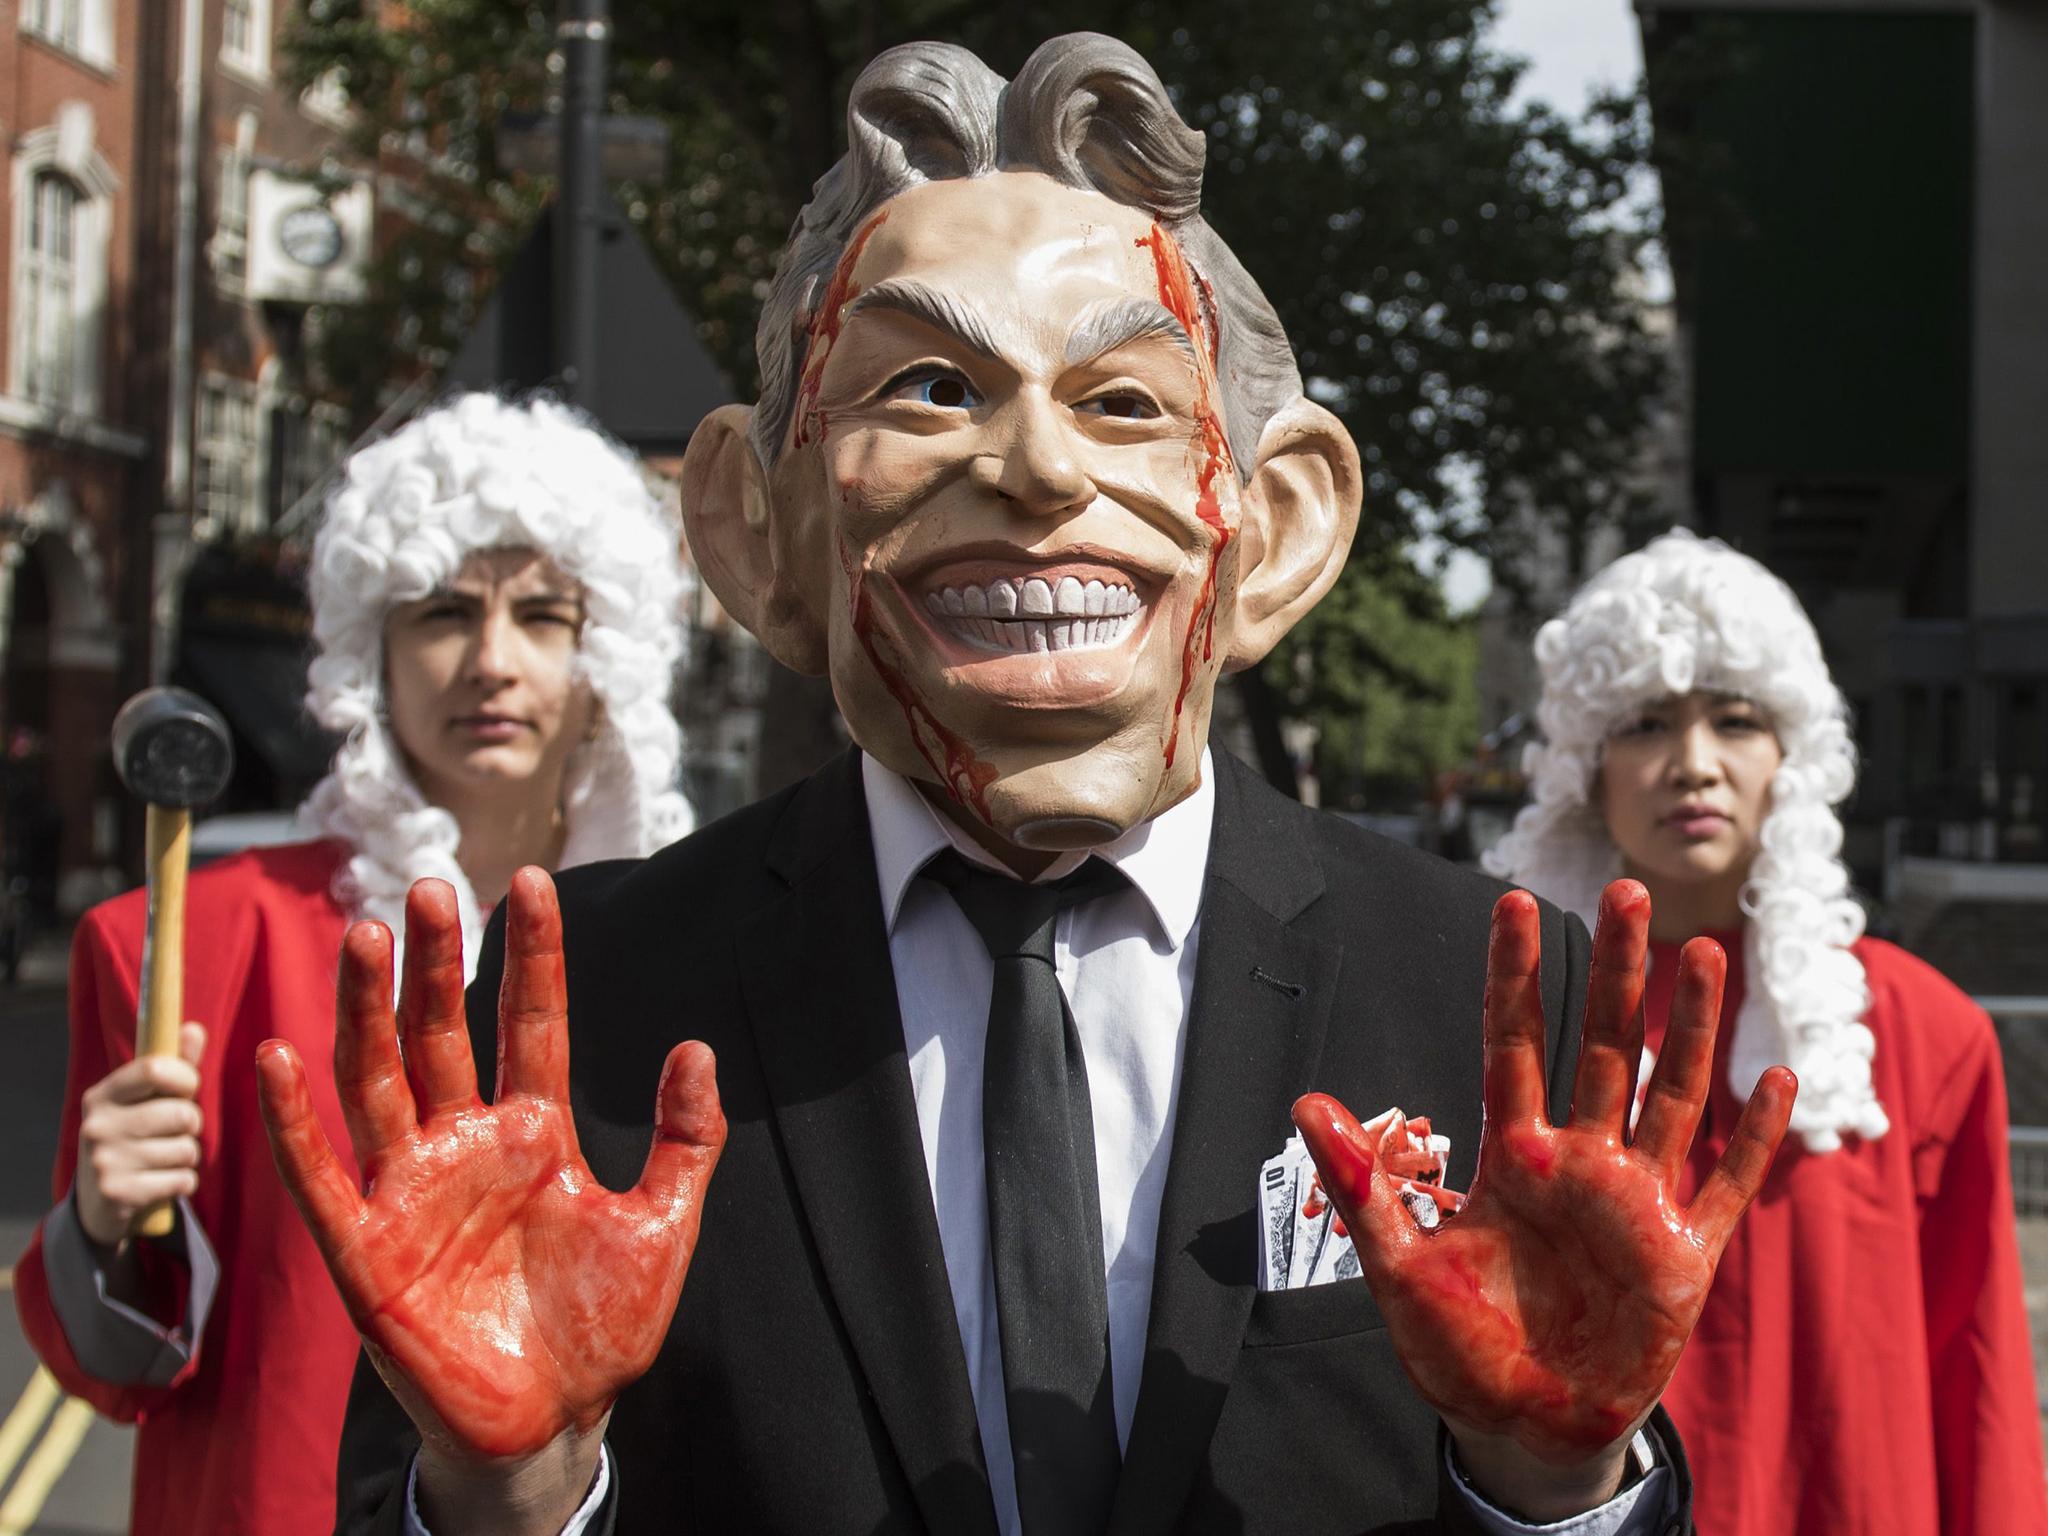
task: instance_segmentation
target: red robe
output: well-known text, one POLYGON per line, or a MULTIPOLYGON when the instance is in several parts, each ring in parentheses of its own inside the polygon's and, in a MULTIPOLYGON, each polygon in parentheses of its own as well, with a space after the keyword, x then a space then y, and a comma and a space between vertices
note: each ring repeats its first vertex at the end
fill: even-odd
MULTIPOLYGON (((352 1176, 354 1165, 331 1074, 336 959, 347 919, 329 892, 344 845, 319 842, 247 852, 194 873, 188 891, 185 1015, 208 1025, 200 1101, 204 1116, 200 1187, 190 1203, 219 1257, 220 1281, 199 1347, 175 1380, 163 1389, 110 1386, 83 1373, 51 1302, 40 1227, 15 1269, 16 1300, 26 1335, 63 1387, 117 1420, 137 1422, 132 1529, 136 1536, 304 1536, 332 1528, 337 1446, 359 1338, 275 1169, 257 1106, 254 1063, 257 1043, 274 1035, 293 1041, 306 1065, 317 1116, 352 1176)), ((82 1092, 132 1056, 146 898, 134 891, 88 911, 76 930, 71 961, 69 1083, 51 1188, 60 1201, 73 1183, 82 1092)), ((164 1293, 150 1297, 150 1314, 175 1323, 184 1304, 182 1264, 168 1261, 145 1273, 164 1293)))
MULTIPOLYGON (((2048 1490, 2009 1175, 2006 1094, 1998 1045, 1988 1017, 1940 973, 1894 946, 1867 938, 1854 947, 1870 981, 1874 1086, 1892 1128, 1875 1142, 1846 1137, 1841 1151, 1815 1156, 1789 1137, 1758 1199, 1733 1234, 1697 1329, 1664 1400, 1684 1439, 1696 1479, 1696 1523, 1701 1536, 2039 1536, 2048 1530, 2048 1490)), ((1681 1186, 1688 1200, 1725 1148, 1740 1109, 1717 1060, 1711 1097, 1681 1186)), ((1677 971, 1677 945, 1654 945, 1646 1013, 1652 1050, 1660 1045, 1677 971)), ((1743 998, 1741 935, 1714 935, 1730 952, 1722 1028, 1731 1031, 1743 998)))

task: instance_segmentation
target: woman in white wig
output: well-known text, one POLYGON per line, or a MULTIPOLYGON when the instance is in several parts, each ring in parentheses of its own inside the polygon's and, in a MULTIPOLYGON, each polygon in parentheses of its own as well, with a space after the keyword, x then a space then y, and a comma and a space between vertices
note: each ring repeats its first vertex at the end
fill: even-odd
POLYGON ((1645 1055, 1660 1044, 1682 942, 1704 932, 1728 950, 1729 970, 1714 1086, 1681 1192, 1686 1199, 1725 1148, 1743 1102, 1766 1066, 1787 1063, 1800 1078, 1790 1137, 1756 1203, 1728 1246, 1697 1330, 1664 1400, 1681 1430, 1696 1476, 1696 1521, 1702 1536, 1919 1536, 2048 1531, 2048 1510, 2009 1179, 2003 1070, 1989 1019, 1937 971, 1865 933, 1842 860, 1838 806, 1854 788, 1855 764, 1844 701, 1831 680, 1814 630, 1790 589, 1751 558, 1678 530, 1601 571, 1537 637, 1542 741, 1527 752, 1533 801, 1486 860, 1489 869, 1593 920, 1603 883, 1620 875, 1642 881, 1652 898, 1645 1055))
MULTIPOLYGON (((473 969, 481 917, 502 897, 516 868, 643 855, 689 830, 690 809, 674 788, 680 741, 667 699, 681 644, 678 538, 630 460, 567 408, 473 395, 452 400, 354 456, 330 501, 309 571, 315 642, 309 708, 344 741, 303 811, 318 840, 246 853, 198 872, 188 890, 187 1024, 181 1060, 131 1058, 145 903, 138 892, 97 907, 80 922, 72 960, 70 1090, 54 1182, 58 1202, 16 1270, 16 1295, 29 1338, 65 1388, 121 1420, 143 1419, 135 1460, 134 1531, 297 1536, 332 1524, 336 1449, 358 1338, 270 1163, 252 1089, 255 1046, 267 1037, 291 1038, 314 1069, 329 1061, 336 958, 346 923, 368 915, 398 931, 411 882, 433 875, 456 890, 467 953, 407 958, 473 969), (179 1230, 161 1243, 134 1235, 145 1210, 166 1197, 179 1201, 179 1230)), ((315 1087, 315 1102, 335 1146, 349 1145, 331 1080, 315 1087)))

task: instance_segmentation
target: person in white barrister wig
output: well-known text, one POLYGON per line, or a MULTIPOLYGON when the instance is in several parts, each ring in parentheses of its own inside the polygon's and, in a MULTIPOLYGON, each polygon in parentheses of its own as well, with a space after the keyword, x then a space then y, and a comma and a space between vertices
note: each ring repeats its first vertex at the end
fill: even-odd
POLYGON ((1727 545, 1677 529, 1598 573, 1536 637, 1542 738, 1526 755, 1532 802, 1485 860, 1488 869, 1591 919, 1605 881, 1639 879, 1652 898, 1645 1062, 1660 1044, 1684 941, 1705 933, 1730 955, 1714 1085, 1681 1194, 1713 1165, 1751 1088, 1769 1065, 1788 1064, 1800 1079, 1790 1139, 1723 1258, 1699 1325, 1665 1396, 1696 1471, 1696 1526, 1703 1536, 1916 1536, 2048 1530, 2041 1449, 2007 1159, 2007 1105, 1997 1040, 1984 1013, 1930 966, 1864 932, 1864 914, 1850 894, 1837 809, 1856 784, 1848 714, 1808 617, 1783 581, 1727 545))
POLYGON ((678 536, 629 457, 575 412, 542 398, 518 404, 475 393, 452 399, 355 454, 329 501, 308 574, 314 638, 308 707, 343 743, 301 812, 316 840, 247 852, 199 870, 190 883, 183 1058, 132 1058, 145 907, 141 891, 94 908, 80 923, 71 964, 71 1075, 50 1213, 15 1270, 17 1300, 29 1339, 65 1389, 119 1420, 140 1421, 132 1505, 137 1535, 300 1536, 333 1523, 336 1453, 357 1344, 355 1330, 271 1163, 255 1102, 251 1061, 260 1040, 292 1035, 320 1077, 319 1111, 341 1132, 332 1061, 336 952, 349 922, 371 916, 402 932, 406 892, 416 879, 435 876, 453 886, 469 941, 404 963, 473 972, 480 914, 502 900, 515 870, 644 855, 691 830, 691 808, 675 788, 681 738, 667 701, 682 646, 678 536), (143 1214, 162 1198, 178 1199, 179 1226, 162 1242, 135 1235, 143 1214))

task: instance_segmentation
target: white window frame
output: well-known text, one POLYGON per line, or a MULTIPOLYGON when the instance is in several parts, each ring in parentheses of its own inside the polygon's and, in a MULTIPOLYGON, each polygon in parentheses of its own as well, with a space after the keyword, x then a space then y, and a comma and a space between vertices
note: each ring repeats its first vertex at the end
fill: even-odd
POLYGON ((12 167, 13 228, 8 393, 28 401, 30 378, 35 366, 35 338, 29 334, 36 311, 31 290, 40 276, 38 263, 30 247, 37 180, 46 172, 68 178, 78 195, 73 205, 71 368, 68 386, 60 396, 34 399, 34 406, 59 415, 96 416, 100 407, 110 226, 117 181, 104 157, 94 147, 91 109, 76 101, 61 106, 55 123, 26 132, 18 139, 12 167))
POLYGON ((222 10, 222 33, 219 61, 224 68, 258 83, 269 83, 273 25, 272 0, 226 0, 222 10), (230 17, 238 5, 246 8, 248 36, 240 41, 230 37, 230 17))
POLYGON ((209 370, 202 374, 194 402, 193 506, 197 525, 205 533, 260 534, 264 528, 262 443, 258 408, 259 390, 256 382, 209 370))
POLYGON ((81 188, 63 170, 46 166, 31 177, 26 215, 29 232, 17 255, 21 265, 15 289, 21 309, 23 371, 21 393, 35 403, 62 410, 69 409, 78 362, 79 327, 76 294, 79 251, 79 214, 86 200, 81 188), (53 218, 62 220, 62 235, 53 241, 47 233, 53 218))
POLYGON ((246 109, 237 114, 234 143, 220 150, 215 232, 207 248, 218 288, 237 297, 244 291, 249 253, 249 179, 255 156, 255 140, 260 118, 255 111, 246 109))
POLYGON ((115 66, 113 0, 21 0, 19 11, 19 31, 103 71, 111 71, 115 66))

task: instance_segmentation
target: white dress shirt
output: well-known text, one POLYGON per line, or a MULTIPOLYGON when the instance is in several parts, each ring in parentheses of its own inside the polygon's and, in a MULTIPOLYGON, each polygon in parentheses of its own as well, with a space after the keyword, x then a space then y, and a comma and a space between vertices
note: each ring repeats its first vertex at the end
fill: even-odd
MULTIPOLYGON (((1191 1004, 1214 805, 1212 760, 1205 749, 1198 789, 1173 807, 1092 853, 1118 866, 1130 888, 1061 912, 1055 934, 1055 963, 1087 1065, 1102 1224, 1114 1406, 1120 1447, 1128 1441, 1147 1332, 1158 1226, 1191 1004)), ((864 755, 863 774, 881 898, 929 1181, 1002 1536, 1020 1536, 1003 1380, 983 1173, 981 1084, 993 965, 978 934, 943 887, 917 873, 947 847, 991 869, 1002 867, 905 779, 864 755)), ((1602 1508, 1560 1523, 1531 1528, 1496 1511, 1458 1475, 1483 1524, 1504 1536, 1537 1530, 1562 1536, 1630 1536, 1653 1529, 1669 1475, 1661 1466, 1602 1508)), ((1055 880, 1081 865, 1090 853, 1065 854, 1038 878, 1055 880)), ((1248 1199, 1259 1171, 1244 1170, 1248 1199)))
MULTIPOLYGON (((1054 960, 1086 1059, 1095 1144, 1116 1425, 1120 1446, 1128 1441, 1142 1366, 1160 1216, 1189 1018, 1214 805, 1212 761, 1205 750, 1198 789, 1176 805, 1103 847, 1060 856, 1039 878, 1058 879, 1094 854, 1118 866, 1130 887, 1059 913, 1054 960)), ((987 868, 1003 867, 935 809, 909 781, 864 755, 863 778, 881 898, 926 1166, 1001 1536, 1021 1536, 1007 1419, 983 1171, 981 1088, 993 964, 981 939, 946 889, 919 871, 948 847, 987 868)), ((1456 1482, 1487 1528, 1504 1536, 1638 1536, 1655 1528, 1669 1474, 1662 1467, 1600 1509, 1555 1525, 1528 1527, 1494 1509, 1459 1476, 1456 1482)), ((607 1452, 597 1486, 562 1536, 581 1536, 612 1475, 607 1452)), ((409 1536, 428 1536, 414 1511, 408 1523, 409 1536)), ((1248 1200, 1260 1170, 1244 1170, 1248 1200)))

